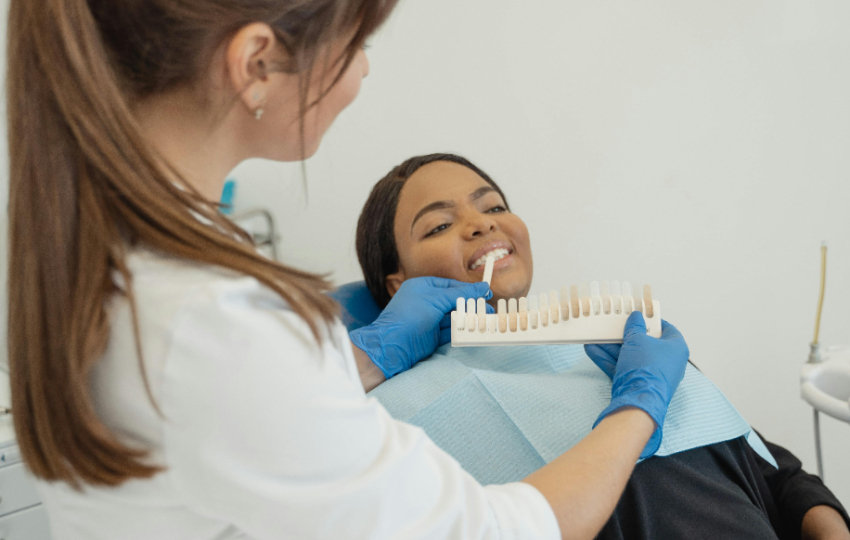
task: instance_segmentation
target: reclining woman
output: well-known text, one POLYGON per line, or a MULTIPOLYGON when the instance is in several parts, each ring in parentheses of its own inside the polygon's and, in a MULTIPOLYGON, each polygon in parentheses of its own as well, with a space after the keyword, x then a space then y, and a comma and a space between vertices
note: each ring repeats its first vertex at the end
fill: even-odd
MULTIPOLYGON (((850 538, 850 519, 839 502, 817 477, 806 474, 795 457, 780 446, 764 444, 716 388, 690 366, 669 408, 658 452, 637 466, 622 498, 598 538, 690 538, 850 538)), ((452 349, 447 344, 429 358, 371 391, 395 417, 421 427, 482 483, 508 482, 522 478, 572 446, 590 431, 594 419, 610 400, 609 348, 587 346, 588 359, 582 347, 565 345, 452 349)), ((374 187, 359 218, 356 248, 367 286, 378 305, 383 309, 405 280, 422 276, 436 276, 471 282, 482 280, 484 255, 495 251, 497 255, 491 286, 493 297, 489 302, 526 296, 532 282, 533 262, 528 231, 522 220, 510 211, 502 190, 489 176, 464 158, 446 153, 411 158, 395 168, 374 187)))

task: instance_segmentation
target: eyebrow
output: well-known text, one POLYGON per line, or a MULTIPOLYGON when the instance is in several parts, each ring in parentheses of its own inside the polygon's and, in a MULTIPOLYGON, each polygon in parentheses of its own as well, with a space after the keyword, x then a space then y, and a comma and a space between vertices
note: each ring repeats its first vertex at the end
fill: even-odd
MULTIPOLYGON (((411 225, 411 236, 413 232, 413 228, 418 220, 426 214, 435 211, 454 207, 457 205, 452 201, 445 201, 435 201, 423 207, 415 216, 411 225)), ((497 191, 492 186, 488 185, 489 186, 484 186, 472 192, 468 197, 471 202, 479 199, 488 193, 497 191)))

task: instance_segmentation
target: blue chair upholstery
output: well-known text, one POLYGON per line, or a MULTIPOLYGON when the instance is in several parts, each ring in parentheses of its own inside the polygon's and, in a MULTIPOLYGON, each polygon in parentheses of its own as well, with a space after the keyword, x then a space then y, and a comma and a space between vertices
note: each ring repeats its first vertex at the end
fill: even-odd
POLYGON ((377 318, 381 311, 373 298, 364 281, 359 281, 343 285, 329 295, 342 306, 341 320, 349 332, 372 323, 377 318))

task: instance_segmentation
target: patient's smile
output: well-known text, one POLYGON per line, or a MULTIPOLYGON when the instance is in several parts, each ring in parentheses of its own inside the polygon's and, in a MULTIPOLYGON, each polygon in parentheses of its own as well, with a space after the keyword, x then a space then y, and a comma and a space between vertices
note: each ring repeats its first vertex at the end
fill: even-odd
POLYGON ((490 249, 469 265, 470 270, 475 270, 485 264, 487 256, 492 254, 496 262, 497 262, 507 257, 512 253, 512 249, 508 248, 503 248, 490 249))

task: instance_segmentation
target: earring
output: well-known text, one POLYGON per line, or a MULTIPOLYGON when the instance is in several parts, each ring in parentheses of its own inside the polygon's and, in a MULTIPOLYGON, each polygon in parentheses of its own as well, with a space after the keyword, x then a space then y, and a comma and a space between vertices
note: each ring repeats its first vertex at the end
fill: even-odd
POLYGON ((256 120, 260 120, 262 116, 264 113, 264 109, 261 107, 260 107, 255 110, 254 115, 256 120))

